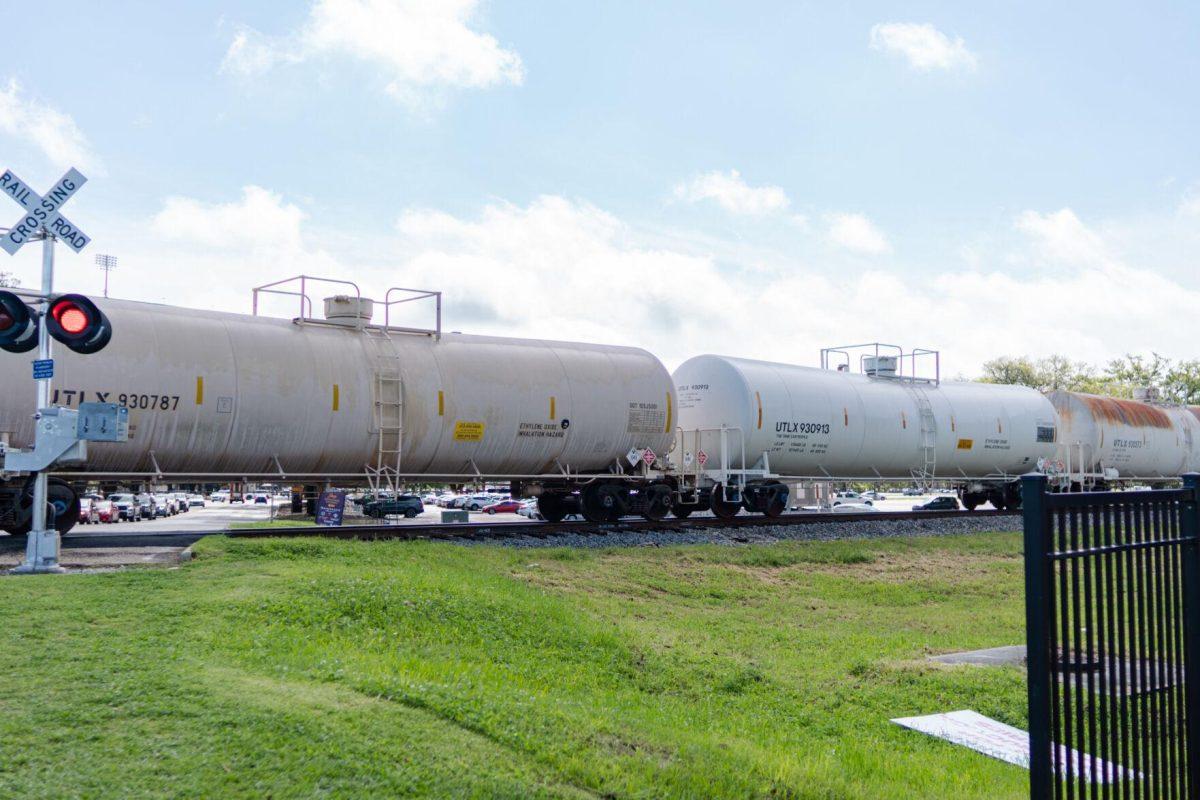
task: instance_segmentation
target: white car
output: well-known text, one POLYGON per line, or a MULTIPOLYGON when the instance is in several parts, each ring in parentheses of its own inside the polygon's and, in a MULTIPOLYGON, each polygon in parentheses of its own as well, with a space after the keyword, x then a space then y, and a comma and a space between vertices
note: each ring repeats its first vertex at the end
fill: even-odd
POLYGON ((863 513, 878 512, 878 509, 875 508, 869 503, 836 503, 831 510, 834 513, 863 513))

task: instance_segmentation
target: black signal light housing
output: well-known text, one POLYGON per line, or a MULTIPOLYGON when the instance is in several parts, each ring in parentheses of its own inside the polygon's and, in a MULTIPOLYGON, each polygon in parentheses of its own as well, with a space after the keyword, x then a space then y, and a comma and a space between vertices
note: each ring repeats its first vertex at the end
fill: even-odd
POLYGON ((38 344, 38 315, 21 298, 12 292, 0 291, 0 349, 13 353, 24 353, 36 348, 38 344))
POLYGON ((78 294, 66 294, 52 298, 45 319, 45 324, 50 335, 75 352, 82 354, 91 354, 101 351, 111 340, 112 326, 108 319, 89 298, 78 294))

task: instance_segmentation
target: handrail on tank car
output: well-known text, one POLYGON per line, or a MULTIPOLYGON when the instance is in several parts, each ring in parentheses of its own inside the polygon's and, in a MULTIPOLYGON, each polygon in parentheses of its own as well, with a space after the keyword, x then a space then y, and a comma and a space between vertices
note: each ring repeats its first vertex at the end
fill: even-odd
POLYGON ((384 305, 385 316, 384 327, 390 329, 390 309, 392 305, 420 300, 431 297, 435 297, 436 311, 436 319, 435 336, 440 339, 442 332, 442 291, 437 291, 399 287, 390 287, 385 294, 384 305), (406 292, 413 296, 392 300, 392 292, 406 292))
MULTIPOLYGON (((873 350, 873 355, 878 360, 882 350, 895 351, 897 359, 897 375, 892 377, 905 380, 931 382, 935 385, 940 385, 940 351, 923 348, 915 348, 907 354, 901 346, 882 342, 870 342, 866 343, 825 348, 820 351, 822 369, 831 369, 831 355, 837 354, 843 356, 835 367, 840 371, 849 371, 851 364, 851 351, 867 349, 873 350), (922 378, 917 375, 917 358, 933 355, 936 373, 933 378, 922 378), (906 359, 910 365, 909 374, 905 374, 904 366, 906 359)), ((859 356, 859 368, 861 373, 866 374, 865 359, 872 357, 871 352, 859 356)))
MULTIPOLYGON (((258 317, 258 293, 271 293, 301 297, 298 322, 302 325, 306 318, 310 318, 313 312, 313 304, 306 291, 308 281, 336 284, 353 287, 359 308, 361 306, 362 294, 358 285, 351 281, 302 275, 284 279, 253 288, 252 314, 258 317), (278 290, 273 287, 300 281, 300 292, 278 290), (308 304, 308 317, 305 313, 305 304, 306 300, 308 304)), ((362 327, 363 323, 360 319, 358 327, 362 327)))

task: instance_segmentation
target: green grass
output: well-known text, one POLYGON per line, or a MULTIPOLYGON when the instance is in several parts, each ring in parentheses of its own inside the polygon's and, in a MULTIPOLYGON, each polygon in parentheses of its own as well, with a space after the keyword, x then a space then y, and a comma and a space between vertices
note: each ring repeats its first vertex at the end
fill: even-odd
POLYGON ((286 528, 315 526, 316 522, 313 518, 301 515, 293 517, 288 516, 278 517, 272 520, 261 520, 249 522, 237 522, 228 526, 229 530, 242 529, 255 529, 286 528))
POLYGON ((560 797, 989 798, 1026 796, 1026 771, 890 724, 890 717, 971 708, 1014 725, 1024 726, 1024 677, 1016 668, 945 667, 925 661, 925 654, 1023 641, 1022 563, 1016 534, 991 535, 742 547, 684 547, 601 550, 466 548, 441 543, 207 539, 196 545, 197 560, 181 569, 0 579, 0 604, 11 610, 0 640, 0 797, 560 797))

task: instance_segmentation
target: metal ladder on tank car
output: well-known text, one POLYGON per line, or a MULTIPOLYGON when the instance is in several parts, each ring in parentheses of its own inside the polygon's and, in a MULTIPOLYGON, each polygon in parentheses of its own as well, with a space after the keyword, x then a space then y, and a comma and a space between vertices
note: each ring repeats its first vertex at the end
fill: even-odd
POLYGON ((366 472, 369 485, 374 496, 386 491, 394 496, 399 492, 403 434, 403 386, 400 368, 400 357, 395 353, 391 338, 386 331, 364 328, 363 333, 371 342, 374 366, 373 387, 373 427, 371 432, 376 435, 376 456, 374 465, 367 465, 366 472))
POLYGON ((921 467, 912 469, 911 473, 920 488, 927 489, 931 486, 936 470, 937 424, 928 396, 920 386, 906 383, 905 388, 912 397, 919 410, 921 442, 920 446, 923 462, 921 467))

